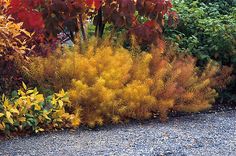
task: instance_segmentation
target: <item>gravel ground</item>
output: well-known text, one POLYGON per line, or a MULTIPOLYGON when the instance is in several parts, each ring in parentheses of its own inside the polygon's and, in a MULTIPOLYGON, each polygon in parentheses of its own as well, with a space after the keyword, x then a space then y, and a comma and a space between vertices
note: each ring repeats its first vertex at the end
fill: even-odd
POLYGON ((14 139, 0 142, 0 155, 10 155, 14 156, 21 155, 49 155, 53 156, 60 155, 82 155, 86 156, 95 155, 148 155, 183 156, 196 156, 200 155, 207 156, 236 156, 236 111, 231 111, 207 114, 200 114, 171 118, 168 123, 161 123, 155 119, 143 122, 132 122, 128 124, 104 126, 104 127, 94 130, 90 130, 86 128, 80 128, 74 132, 64 131, 37 135, 14 139))

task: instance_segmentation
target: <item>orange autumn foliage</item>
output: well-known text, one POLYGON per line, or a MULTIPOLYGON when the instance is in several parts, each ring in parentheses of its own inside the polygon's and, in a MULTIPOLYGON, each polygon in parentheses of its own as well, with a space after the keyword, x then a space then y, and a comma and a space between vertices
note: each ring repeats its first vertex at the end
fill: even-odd
MULTIPOLYGON (((96 43, 90 42, 84 52, 81 48, 76 46, 71 48, 59 48, 55 54, 47 58, 40 57, 31 59, 30 63, 25 66, 29 69, 25 72, 31 80, 37 82, 40 86, 49 87, 55 90, 63 88, 68 90, 74 111, 78 110, 81 111, 81 122, 92 127, 98 125, 111 122, 116 123, 124 121, 128 119, 146 119, 151 117, 155 114, 159 114, 161 120, 165 121, 170 111, 191 112, 196 112, 208 109, 212 106, 217 95, 215 88, 220 87, 214 82, 226 77, 230 80, 229 76, 230 72, 224 72, 220 74, 221 70, 220 66, 216 65, 212 62, 209 62, 208 66, 204 69, 197 68, 195 59, 191 56, 177 53, 174 48, 168 48, 164 52, 154 48, 151 53, 141 53, 133 56, 129 51, 121 47, 107 46, 109 44, 101 44, 98 48, 96 43)), ((223 88, 227 81, 222 82, 223 88)))

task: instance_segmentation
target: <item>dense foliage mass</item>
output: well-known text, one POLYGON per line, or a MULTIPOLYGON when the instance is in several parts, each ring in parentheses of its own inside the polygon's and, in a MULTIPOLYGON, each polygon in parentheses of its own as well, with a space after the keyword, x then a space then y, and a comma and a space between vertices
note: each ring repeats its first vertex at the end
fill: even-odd
POLYGON ((24 22, 24 25, 27 30, 36 31, 37 33, 41 33, 40 40, 56 39, 58 35, 62 33, 64 37, 61 41, 69 39, 74 41, 74 34, 80 30, 84 40, 86 40, 85 25, 87 23, 87 19, 92 19, 95 26, 95 35, 101 37, 102 37, 106 23, 112 23, 114 31, 119 28, 127 29, 127 34, 132 34, 136 36, 141 43, 149 44, 152 43, 159 44, 162 32, 162 28, 164 25, 163 19, 164 15, 168 15, 170 21, 174 20, 174 13, 170 12, 172 5, 170 0, 136 0, 138 1, 130 0, 76 0, 78 1, 70 0, 59 0, 55 1, 37 0, 33 1, 15 0, 11 0, 7 13, 10 14, 19 21, 24 22), (145 23, 140 23, 137 19, 138 16, 146 17, 149 20, 145 23))
POLYGON ((32 34, 27 31, 22 27, 23 23, 17 23, 11 16, 7 16, 4 12, 4 11, 6 7, 7 6, 3 5, 0 8, 0 85, 1 83, 0 89, 0 93, 4 91, 5 89, 9 89, 9 90, 13 88, 17 85, 17 80, 21 78, 20 77, 18 70, 16 68, 15 60, 18 58, 22 58, 26 53, 30 52, 32 47, 29 44, 31 38, 33 34, 32 34))
POLYGON ((236 4, 230 5, 228 1, 207 2, 199 0, 200 1, 187 1, 187 2, 175 0, 174 5, 180 17, 180 22, 175 30, 168 35, 171 35, 173 40, 177 42, 180 48, 187 49, 193 54, 198 57, 201 61, 205 61, 210 58, 216 60, 222 64, 227 65, 236 64, 236 28, 236 4))
POLYGON ((204 71, 199 70, 196 66, 196 60, 190 56, 179 55, 172 49, 169 50, 162 54, 159 49, 153 49, 152 54, 146 53, 134 56, 128 51, 122 48, 114 48, 106 44, 100 47, 92 46, 97 44, 89 43, 88 50, 84 52, 79 50, 80 48, 75 47, 71 49, 67 48, 58 49, 56 54, 46 58, 38 57, 33 57, 29 64, 24 65, 29 69, 25 71, 31 81, 42 86, 56 90, 64 88, 68 91, 73 105, 75 109, 82 109, 81 115, 82 123, 87 124, 91 126, 98 125, 111 121, 116 122, 131 118, 137 119, 150 118, 153 113, 159 113, 162 120, 166 120, 169 111, 177 111, 196 112, 210 108, 217 95, 215 88, 221 84, 224 86, 225 82, 229 81, 229 78, 225 79, 230 73, 230 69, 224 69, 225 77, 221 78, 219 66, 209 63, 204 71))
POLYGON ((19 133, 47 131, 56 128, 75 128, 82 124, 92 127, 109 123, 116 123, 125 122, 131 119, 147 119, 157 115, 165 122, 170 112, 196 112, 209 109, 214 103, 219 91, 227 85, 232 79, 230 75, 234 69, 230 66, 235 65, 235 6, 230 0, 222 2, 218 0, 199 1, 174 1, 174 9, 170 0, 33 0, 0 0, 0 92, 2 96, 0 100, 0 133, 9 134, 13 132, 19 133), (177 43, 177 47, 165 43, 163 32, 166 34, 166 38, 177 43), (39 89, 27 88, 25 84, 21 85, 22 81, 31 86, 35 86, 39 89), (178 10, 180 21, 177 15, 174 10, 178 10), (182 51, 186 51, 194 55, 190 55, 182 51), (215 59, 217 63, 207 58, 215 59), (108 34, 104 37, 105 30, 108 34), (176 27, 175 31, 172 26, 176 27))
POLYGON ((58 93, 52 95, 45 98, 43 95, 38 92, 36 88, 34 89, 28 89, 23 82, 23 88, 17 91, 13 92, 11 98, 9 99, 3 94, 0 101, 0 133, 3 132, 8 134, 11 132, 17 131, 20 132, 33 131, 37 132, 47 130, 54 128, 70 127, 74 127, 78 126, 80 122, 79 113, 71 114, 65 110, 66 107, 70 107, 70 103, 71 104, 67 95, 63 90, 58 93))
MULTIPOLYGON (((215 60, 223 65, 232 66, 234 69, 233 73, 236 74, 236 28, 236 2, 233 0, 228 0, 224 1, 220 0, 201 0, 195 1, 191 0, 185 1, 176 0, 173 1, 174 9, 178 12, 179 18, 179 23, 176 29, 171 29, 169 28, 165 28, 166 38, 171 40, 178 44, 180 50, 187 51, 192 54, 198 58, 198 65, 203 65, 211 59, 215 60)), ((235 90, 236 86, 234 82, 225 94, 224 92, 224 97, 228 101, 223 101, 227 104, 230 100, 234 104, 236 100, 235 90)))

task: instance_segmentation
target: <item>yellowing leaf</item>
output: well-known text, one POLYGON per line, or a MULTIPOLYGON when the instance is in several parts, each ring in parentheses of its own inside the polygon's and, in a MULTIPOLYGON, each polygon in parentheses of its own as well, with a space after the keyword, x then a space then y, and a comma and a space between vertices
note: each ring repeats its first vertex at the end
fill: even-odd
POLYGON ((51 102, 53 106, 54 105, 55 105, 57 101, 56 101, 55 97, 53 97, 51 102))
POLYGON ((61 115, 62 118, 69 119, 70 118, 70 114, 69 113, 65 113, 61 115))
POLYGON ((37 96, 36 94, 36 98, 38 102, 43 102, 44 100, 44 98, 42 94, 38 94, 37 96))
POLYGON ((20 31, 27 35, 30 39, 32 35, 27 31, 23 29, 20 29, 20 31))
POLYGON ((19 112, 16 108, 12 108, 11 110, 10 108, 10 112, 13 113, 19 114, 19 112))
POLYGON ((42 132, 43 131, 45 130, 42 128, 37 129, 42 132))
POLYGON ((65 95, 65 91, 63 89, 58 93, 55 95, 59 97, 64 97, 65 95))
POLYGON ((5 128, 5 124, 3 123, 1 124, 0 122, 0 130, 4 130, 5 128))
POLYGON ((35 130, 36 133, 41 132, 45 131, 44 130, 43 128, 39 128, 35 130))
POLYGON ((35 110, 39 110, 37 111, 41 110, 41 108, 38 104, 33 105, 35 106, 35 110))
POLYGON ((2 101, 5 101, 5 94, 3 94, 2 97, 2 101))
POLYGON ((5 107, 9 107, 9 101, 7 100, 5 100, 3 104, 5 107))
POLYGON ((26 93, 21 90, 18 90, 18 94, 24 96, 25 94, 26 93))
POLYGON ((0 118, 4 116, 6 114, 0 113, 0 118))
POLYGON ((8 110, 6 113, 6 117, 7 119, 11 117, 11 114, 8 110))
POLYGON ((6 113, 6 117, 9 122, 9 123, 13 124, 14 122, 12 118, 11 119, 12 114, 8 111, 6 113))
POLYGON ((45 118, 49 120, 51 120, 48 116, 48 115, 44 113, 43 116, 45 118))
POLYGON ((60 108, 64 107, 63 106, 63 102, 64 101, 60 100, 58 102, 60 108))
POLYGON ((34 90, 28 90, 26 93, 26 94, 30 94, 34 92, 34 90))
POLYGON ((18 120, 21 122, 25 122, 26 120, 26 118, 24 117, 20 117, 18 120))
POLYGON ((72 118, 71 124, 74 128, 75 127, 79 126, 80 122, 79 118, 74 118, 73 120, 72 118))
POLYGON ((25 83, 23 82, 22 81, 22 85, 25 90, 27 90, 27 87, 25 83))

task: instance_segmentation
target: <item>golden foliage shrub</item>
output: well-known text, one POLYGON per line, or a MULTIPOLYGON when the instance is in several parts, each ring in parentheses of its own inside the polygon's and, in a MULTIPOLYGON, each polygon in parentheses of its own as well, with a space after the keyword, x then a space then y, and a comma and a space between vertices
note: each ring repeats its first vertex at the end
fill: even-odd
POLYGON ((5 10, 10 1, 0 1, 0 85, 0 93, 5 92, 12 89, 20 83, 21 76, 18 71, 16 63, 16 60, 22 59, 25 53, 30 51, 32 47, 29 47, 28 42, 30 41, 32 34, 28 32, 22 28, 23 23, 16 23, 13 18, 4 14, 4 8, 5 10))
MULTIPOLYGON (((107 46, 97 46, 93 43, 89 43, 86 52, 82 51, 78 47, 70 48, 59 48, 55 54, 47 58, 37 57, 39 58, 32 58, 31 63, 26 65, 28 68, 27 74, 32 80, 37 82, 40 86, 50 87, 55 90, 65 88, 69 93, 71 100, 73 109, 81 111, 81 122, 90 126, 101 125, 108 122, 118 123, 128 119, 144 119, 152 117, 153 114, 159 114, 161 119, 165 121, 170 111, 196 112, 210 108, 217 96, 215 80, 219 75, 220 68, 211 63, 205 69, 201 70, 196 67, 196 62, 193 57, 176 53, 173 49, 162 52, 154 48, 152 53, 143 53, 133 56, 129 51, 119 47, 109 46, 102 44, 107 46)), ((225 72, 228 77, 229 72, 225 72)))
POLYGON ((196 112, 210 108, 216 97, 217 93, 215 89, 211 85, 218 68, 210 63, 207 65, 213 69, 211 70, 207 69, 202 72, 197 68, 195 61, 192 57, 183 55, 177 56, 177 54, 174 58, 170 58, 170 55, 160 55, 156 54, 153 62, 155 67, 152 70, 154 82, 153 87, 151 94, 156 97, 157 101, 157 109, 159 110, 160 116, 162 120, 166 120, 167 118, 168 111, 173 110, 173 111, 196 112), (208 75, 205 74, 208 73, 208 75))
POLYGON ((31 38, 32 34, 31 34, 22 28, 23 23, 16 23, 13 18, 4 14, 2 10, 0 12, 0 57, 2 60, 5 56, 5 59, 12 59, 13 56, 12 55, 17 53, 18 54, 24 54, 27 50, 31 50, 30 49, 27 45, 27 40, 29 40, 31 38))
POLYGON ((3 94, 0 100, 0 132, 8 134, 11 132, 20 132, 18 131, 24 132, 29 130, 37 133, 38 132, 54 128, 71 127, 77 127, 80 123, 80 119, 78 111, 73 114, 66 111, 66 107, 70 107, 71 105, 70 101, 66 92, 63 90, 59 92, 45 98, 43 95, 38 93, 37 89, 31 89, 27 88, 23 82, 23 88, 18 90, 13 97, 9 99, 3 94))

